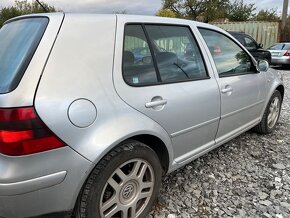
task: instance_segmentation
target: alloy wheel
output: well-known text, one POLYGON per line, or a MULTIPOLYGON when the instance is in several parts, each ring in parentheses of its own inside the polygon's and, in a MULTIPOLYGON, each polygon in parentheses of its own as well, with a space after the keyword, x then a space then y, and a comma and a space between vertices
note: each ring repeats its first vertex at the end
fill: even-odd
POLYGON ((100 209, 101 216, 105 218, 114 217, 131 218, 138 217, 146 207, 152 195, 154 187, 154 172, 152 167, 147 161, 138 158, 126 162, 118 167, 109 178, 101 194, 100 209))
POLYGON ((267 123, 269 128, 273 128, 275 125, 279 117, 280 107, 281 106, 280 101, 278 97, 274 97, 272 101, 269 108, 269 113, 267 119, 267 123))

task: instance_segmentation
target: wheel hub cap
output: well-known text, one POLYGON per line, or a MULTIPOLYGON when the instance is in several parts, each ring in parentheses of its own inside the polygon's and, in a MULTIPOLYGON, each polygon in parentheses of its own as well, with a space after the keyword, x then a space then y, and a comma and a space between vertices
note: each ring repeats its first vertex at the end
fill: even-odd
POLYGON ((124 204, 126 204, 132 200, 136 196, 137 190, 137 186, 136 182, 132 181, 130 181, 126 183, 122 188, 120 194, 120 202, 124 204))

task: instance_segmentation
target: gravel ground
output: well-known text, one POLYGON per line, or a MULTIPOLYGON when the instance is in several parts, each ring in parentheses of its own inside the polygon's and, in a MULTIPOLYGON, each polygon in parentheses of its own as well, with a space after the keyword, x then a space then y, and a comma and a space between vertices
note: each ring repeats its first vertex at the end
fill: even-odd
POLYGON ((183 218, 190 217, 244 217, 283 218, 290 217, 290 71, 280 71, 283 73, 286 90, 280 120, 275 131, 271 134, 267 135, 261 135, 251 132, 247 132, 178 170, 165 177, 164 178, 158 201, 149 217, 161 218, 166 217, 170 218, 179 217, 183 218))

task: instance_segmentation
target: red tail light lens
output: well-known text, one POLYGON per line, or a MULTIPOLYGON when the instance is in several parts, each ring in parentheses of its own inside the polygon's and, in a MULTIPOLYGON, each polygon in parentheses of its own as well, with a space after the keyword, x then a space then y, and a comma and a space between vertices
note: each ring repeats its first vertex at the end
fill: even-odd
POLYGON ((290 56, 290 49, 289 51, 288 49, 284 55, 285 56, 290 56))
POLYGON ((29 107, 25 108, 0 109, 0 153, 7 155, 14 156, 27 155, 45 151, 58 148, 65 146, 65 144, 47 128, 43 122, 39 119, 33 107, 29 107))

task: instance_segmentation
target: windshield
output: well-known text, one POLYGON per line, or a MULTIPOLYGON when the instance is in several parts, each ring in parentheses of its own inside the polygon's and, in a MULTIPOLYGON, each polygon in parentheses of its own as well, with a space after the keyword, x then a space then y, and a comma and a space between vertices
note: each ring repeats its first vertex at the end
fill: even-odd
POLYGON ((40 41, 43 34, 48 23, 48 18, 27 18, 8 23, 3 26, 0 30, 0 92, 1 94, 10 92, 16 88, 20 81, 35 51, 40 41))

